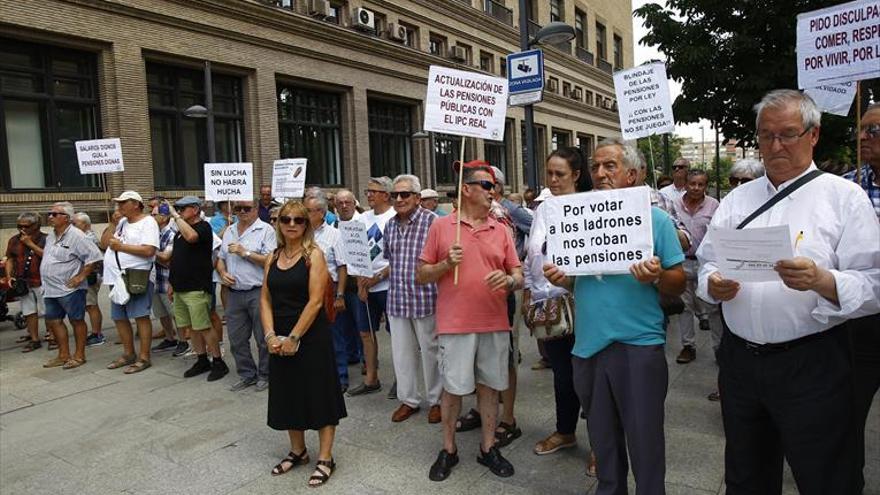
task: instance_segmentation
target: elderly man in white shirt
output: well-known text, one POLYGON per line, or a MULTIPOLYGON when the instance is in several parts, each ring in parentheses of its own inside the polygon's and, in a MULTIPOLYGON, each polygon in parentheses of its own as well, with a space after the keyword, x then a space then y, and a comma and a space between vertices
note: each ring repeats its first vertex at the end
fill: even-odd
POLYGON ((254 385, 257 391, 267 390, 269 369, 268 354, 260 317, 260 292, 263 281, 263 267, 267 258, 276 248, 276 233, 273 227, 259 219, 257 206, 254 201, 237 201, 232 209, 239 221, 225 229, 216 268, 223 285, 229 288, 226 312, 230 345, 236 364, 236 369, 240 379, 230 387, 230 391, 238 391, 254 385), (252 355, 250 340, 252 335, 257 345, 259 364, 255 365, 252 355))
POLYGON ((711 223, 714 227, 737 228, 774 195, 790 193, 751 220, 746 228, 787 225, 796 257, 776 263, 779 281, 759 283, 739 283, 718 270, 712 236, 708 235, 696 253, 701 262, 698 295, 709 302, 720 302, 726 326, 719 354, 719 385, 726 438, 725 479, 728 493, 781 493, 783 457, 787 460, 801 494, 855 493, 855 443, 851 363, 845 321, 880 311, 880 230, 869 201, 857 185, 826 173, 809 180, 816 168, 811 155, 819 137, 821 114, 810 97, 793 90, 778 90, 768 93, 756 106, 758 141, 767 175, 736 188, 722 201, 711 223))

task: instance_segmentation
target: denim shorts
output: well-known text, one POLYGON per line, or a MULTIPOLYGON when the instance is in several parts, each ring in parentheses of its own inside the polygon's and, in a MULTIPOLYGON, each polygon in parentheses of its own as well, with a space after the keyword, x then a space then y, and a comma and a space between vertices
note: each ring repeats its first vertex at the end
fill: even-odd
POLYGON ((141 318, 145 317, 149 318, 151 313, 154 286, 153 282, 149 282, 145 293, 137 295, 130 295, 129 301, 124 305, 119 305, 111 301, 111 317, 114 321, 119 320, 125 320, 141 318))
MULTIPOLYGON (((379 291, 368 294, 367 302, 365 303, 357 299, 358 303, 353 313, 357 331, 362 333, 366 333, 372 330, 374 332, 379 331, 380 320, 382 315, 386 313, 387 291, 379 291)), ((386 320, 386 330, 388 329, 386 320)))
POLYGON ((78 321, 84 319, 86 295, 86 289, 79 289, 65 296, 52 298, 44 298, 45 311, 43 316, 47 320, 61 320, 66 317, 71 321, 78 321))

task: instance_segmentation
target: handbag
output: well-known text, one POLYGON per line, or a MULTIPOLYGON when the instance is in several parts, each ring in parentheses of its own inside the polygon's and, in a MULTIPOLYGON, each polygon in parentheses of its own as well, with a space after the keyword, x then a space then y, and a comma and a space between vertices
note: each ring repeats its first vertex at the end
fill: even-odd
POLYGON ((570 293, 560 296, 532 303, 530 294, 526 292, 523 297, 523 311, 524 321, 532 336, 539 340, 549 340, 562 338, 572 334, 574 327, 574 299, 570 293))
POLYGON ((148 269, 133 269, 135 268, 122 269, 119 259, 118 252, 113 251, 120 271, 120 275, 124 283, 128 293, 131 295, 138 295, 145 294, 148 288, 149 278, 152 268, 148 269))

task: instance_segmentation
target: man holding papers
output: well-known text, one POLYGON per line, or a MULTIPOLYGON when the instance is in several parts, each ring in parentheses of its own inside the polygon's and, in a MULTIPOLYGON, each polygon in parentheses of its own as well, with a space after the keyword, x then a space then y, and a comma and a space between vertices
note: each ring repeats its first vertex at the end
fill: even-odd
POLYGON ((880 230, 869 201, 857 185, 829 174, 817 174, 811 153, 819 138, 821 114, 810 97, 793 90, 774 90, 756 104, 758 141, 767 175, 735 188, 721 203, 710 225, 723 229, 788 226, 794 257, 776 262, 778 280, 767 282, 739 282, 719 267, 715 241, 710 233, 696 252, 701 263, 698 296, 710 302, 721 302, 725 329, 719 354, 721 402, 726 437, 725 478, 728 493, 781 493, 783 456, 788 461, 801 494, 854 493, 855 456, 852 401, 851 362, 843 323, 850 319, 879 311, 880 290, 880 230))

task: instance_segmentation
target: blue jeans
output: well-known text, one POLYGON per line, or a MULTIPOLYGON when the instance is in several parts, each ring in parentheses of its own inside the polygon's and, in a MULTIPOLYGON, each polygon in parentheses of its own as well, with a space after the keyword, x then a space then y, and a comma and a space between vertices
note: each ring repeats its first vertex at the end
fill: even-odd
POLYGON ((151 314, 152 302, 152 298, 154 290, 154 285, 152 281, 148 283, 146 293, 135 295, 130 295, 129 301, 124 305, 119 305, 111 301, 111 317, 114 321, 119 320, 125 320, 143 318, 149 318, 151 314))
POLYGON ((356 293, 348 291, 343 295, 347 310, 336 313, 336 319, 331 325, 338 376, 341 385, 345 386, 349 385, 348 365, 349 361, 362 361, 362 354, 361 341, 355 325, 354 312, 358 310, 359 301, 356 293))
POLYGON ((44 296, 44 303, 45 307, 44 318, 47 320, 62 320, 66 317, 71 321, 80 321, 84 319, 86 289, 78 289, 64 296, 51 298, 44 296))

